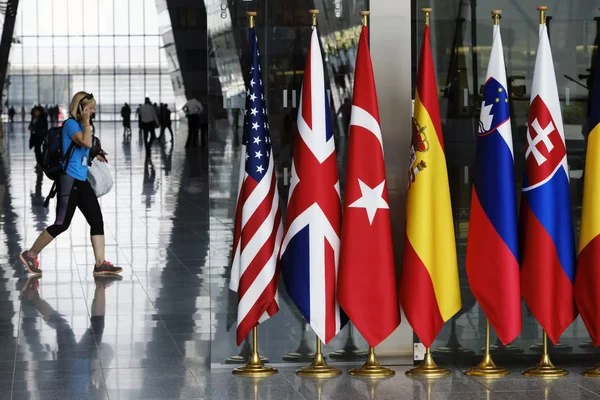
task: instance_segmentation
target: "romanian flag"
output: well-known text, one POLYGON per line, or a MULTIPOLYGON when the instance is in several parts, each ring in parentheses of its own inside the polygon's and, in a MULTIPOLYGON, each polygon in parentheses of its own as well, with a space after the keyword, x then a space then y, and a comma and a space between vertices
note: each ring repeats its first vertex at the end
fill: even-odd
POLYGON ((600 75, 600 51, 598 54, 594 70, 589 123, 590 130, 587 143, 587 154, 585 167, 583 205, 575 285, 575 299, 576 305, 596 347, 600 347, 600 203, 600 75))
POLYGON ((426 26, 419 62, 413 121, 413 136, 410 156, 409 185, 407 196, 405 244, 400 291, 400 301, 408 321, 423 344, 427 347, 431 346, 444 323, 460 310, 461 305, 455 239, 445 155, 442 133, 435 75, 430 45, 430 27, 426 26))

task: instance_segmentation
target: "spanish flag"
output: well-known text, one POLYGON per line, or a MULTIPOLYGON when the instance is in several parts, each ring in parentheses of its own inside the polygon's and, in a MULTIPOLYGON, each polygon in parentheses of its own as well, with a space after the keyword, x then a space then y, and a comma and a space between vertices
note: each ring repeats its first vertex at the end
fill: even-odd
POLYGON ((587 151, 585 169, 583 199, 578 256, 574 290, 576 306, 588 330, 595 347, 600 347, 600 203, 600 83, 600 51, 596 59, 593 78, 589 126, 590 130, 587 141, 587 151))
POLYGON ((400 301, 408 321, 423 344, 429 349, 444 323, 460 310, 461 305, 455 240, 446 162, 442 133, 435 75, 430 45, 430 27, 426 26, 420 55, 415 100, 413 123, 413 137, 410 155, 409 184, 407 195, 405 245, 400 290, 400 301))

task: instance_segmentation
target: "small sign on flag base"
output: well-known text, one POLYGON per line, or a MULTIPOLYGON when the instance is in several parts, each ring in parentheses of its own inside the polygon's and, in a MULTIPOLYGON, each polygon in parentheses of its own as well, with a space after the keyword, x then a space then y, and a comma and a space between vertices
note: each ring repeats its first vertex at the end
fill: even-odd
POLYGON ((342 371, 334 367, 329 366, 325 361, 323 355, 321 347, 321 341, 317 336, 316 343, 316 350, 315 357, 313 362, 310 366, 302 368, 296 371, 297 375, 305 377, 318 378, 327 378, 339 375, 343 372, 342 371))
POLYGON ((378 377, 386 377, 395 375, 395 371, 389 368, 381 366, 377 360, 375 355, 374 348, 370 347, 369 351, 369 355, 367 360, 363 366, 357 369, 351 369, 348 373, 352 376, 377 378, 378 377))
POLYGON ((253 336, 253 347, 252 354, 248 363, 243 367, 236 368, 231 372, 235 375, 253 377, 261 377, 273 375, 278 373, 277 369, 265 366, 260 359, 258 352, 257 327, 254 327, 252 332, 253 336))

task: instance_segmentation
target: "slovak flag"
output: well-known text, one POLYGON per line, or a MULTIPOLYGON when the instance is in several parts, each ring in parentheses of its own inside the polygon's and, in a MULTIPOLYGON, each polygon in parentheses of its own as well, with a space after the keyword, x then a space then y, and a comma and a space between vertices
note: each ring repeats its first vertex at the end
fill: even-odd
POLYGON ((545 23, 539 26, 539 42, 533 80, 528 121, 525 175, 523 184, 520 217, 521 239, 521 291, 524 299, 533 314, 553 343, 557 343, 561 335, 577 316, 574 300, 573 288, 575 275, 575 248, 569 185, 569 176, 563 125, 550 45, 545 23))
POLYGON ((287 292, 303 316, 324 343, 328 343, 342 328, 346 319, 342 313, 336 299, 336 292, 341 230, 341 204, 335 146, 320 46, 316 27, 313 27, 305 71, 297 123, 297 131, 294 148, 286 223, 280 255, 280 264, 287 292))
POLYGON ((475 173, 472 195, 467 247, 466 268, 472 291, 502 343, 506 345, 515 339, 520 333, 522 324, 520 286, 520 275, 518 259, 518 229, 516 189, 514 175, 514 159, 506 75, 499 24, 493 27, 493 43, 487 73, 487 78, 484 89, 477 142, 475 173))

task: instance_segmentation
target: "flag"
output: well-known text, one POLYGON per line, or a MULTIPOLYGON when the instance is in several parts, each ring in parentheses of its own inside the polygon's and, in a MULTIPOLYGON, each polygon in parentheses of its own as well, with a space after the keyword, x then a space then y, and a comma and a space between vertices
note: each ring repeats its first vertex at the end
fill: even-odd
POLYGON ((577 267, 575 282, 575 302, 578 309, 591 337, 595 347, 600 347, 600 214, 599 198, 600 188, 600 140, 600 52, 597 52, 593 75, 589 126, 590 130, 587 140, 587 151, 584 175, 584 187, 577 267))
POLYGON ((518 234, 516 196, 514 173, 514 158, 509 107, 509 100, 502 44, 499 25, 493 27, 493 43, 487 73, 480 116, 473 184, 467 248, 466 267, 471 289, 504 346, 514 340, 520 333, 522 324, 521 319, 520 275, 518 259, 518 234))
POLYGON ((557 343, 563 331, 572 323, 576 316, 573 292, 573 286, 575 274, 575 249, 570 200, 568 167, 562 119, 550 45, 545 24, 539 24, 539 42, 534 72, 528 121, 525 173, 522 192, 520 216, 521 242, 521 290, 524 299, 533 314, 553 343, 557 343))
POLYGON ((342 235, 337 297, 342 308, 371 347, 375 347, 395 330, 400 322, 389 208, 384 160, 382 137, 380 126, 376 90, 368 42, 368 27, 363 27, 358 46, 355 74, 353 102, 350 126, 345 194, 345 203, 342 224, 342 235))
POLYGON ((242 143, 239 188, 234 231, 234 246, 230 285, 230 289, 238 293, 237 340, 238 346, 256 325, 274 315, 279 310, 277 289, 279 273, 277 266, 277 257, 281 242, 283 232, 272 149, 263 91, 257 39, 254 28, 250 28, 249 36, 251 59, 250 85, 247 92, 242 143))
POLYGON ((431 346, 443 324, 461 309, 461 304, 455 238, 444 147, 443 141, 435 75, 430 45, 430 28, 426 25, 419 61, 413 120, 413 135, 409 163, 409 186, 407 194, 405 243, 400 290, 400 302, 408 321, 423 344, 427 347, 431 346))
POLYGON ((297 122, 297 131, 294 148, 285 232, 280 255, 282 273, 288 294, 303 316, 324 343, 328 343, 343 327, 344 317, 335 298, 339 257, 341 222, 341 205, 335 146, 332 128, 328 96, 325 84, 323 64, 317 30, 313 27, 304 76, 297 122))

